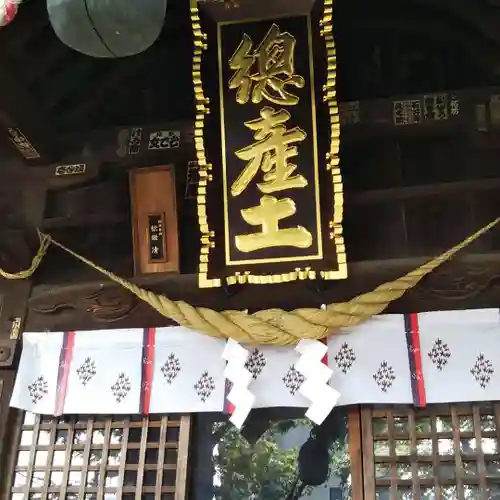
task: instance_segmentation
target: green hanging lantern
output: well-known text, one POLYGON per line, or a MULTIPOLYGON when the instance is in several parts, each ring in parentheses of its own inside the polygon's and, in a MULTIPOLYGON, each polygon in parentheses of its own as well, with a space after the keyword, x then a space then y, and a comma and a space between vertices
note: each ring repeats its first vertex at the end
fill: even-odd
POLYGON ((56 34, 62 42, 74 50, 93 57, 104 58, 113 58, 124 57, 138 54, 146 50, 156 41, 163 27, 166 10, 167 0, 46 0, 50 22, 56 34))

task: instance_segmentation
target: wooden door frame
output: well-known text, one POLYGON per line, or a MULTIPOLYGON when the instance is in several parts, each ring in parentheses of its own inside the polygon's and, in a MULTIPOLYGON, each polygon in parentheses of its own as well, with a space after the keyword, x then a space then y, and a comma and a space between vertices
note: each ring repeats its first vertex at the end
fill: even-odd
POLYGON ((363 440, 361 414, 361 406, 357 405, 349 408, 348 415, 348 447, 350 459, 351 473, 352 500, 364 500, 364 482, 363 457, 365 440, 363 440))
POLYGON ((23 412, 9 406, 15 379, 15 371, 0 371, 0 475, 0 499, 6 499, 10 498, 9 492, 13 478, 17 446, 20 436, 23 412))

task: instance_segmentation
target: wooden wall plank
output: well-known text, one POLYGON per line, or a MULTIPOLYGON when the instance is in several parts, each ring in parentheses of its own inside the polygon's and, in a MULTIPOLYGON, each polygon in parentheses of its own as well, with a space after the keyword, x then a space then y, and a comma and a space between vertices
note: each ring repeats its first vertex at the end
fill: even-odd
POLYGON ((120 453, 120 461, 118 477, 118 481, 117 496, 122 497, 123 493, 123 489, 125 474, 126 460, 122 457, 126 457, 130 431, 130 418, 126 418, 124 422, 124 432, 122 438, 121 448, 120 453))
POLYGON ((155 496, 155 500, 161 500, 161 490, 163 482, 164 467, 165 463, 166 447, 167 440, 168 420, 168 416, 165 415, 161 417, 161 423, 159 441, 157 468, 156 485, 155 496))
POLYGON ((440 464, 438 436, 437 435, 436 420, 433 418, 431 418, 431 429, 432 451, 432 455, 433 471, 435 492, 435 496, 436 500, 442 500, 442 496, 441 485, 439 480, 440 474, 440 464))
MULTIPOLYGON (((416 429, 415 412, 413 408, 409 410, 408 423, 410 438, 410 453, 412 458, 417 456, 417 436, 416 429)), ((421 500, 420 487, 419 481, 418 466, 417 462, 413 459, 411 466, 412 476, 413 482, 412 491, 414 500, 421 500)))
MULTIPOLYGON (((78 498, 84 498, 86 489, 88 471, 89 461, 91 451, 91 447, 93 432, 93 420, 89 418, 86 424, 86 439, 82 455, 83 463, 81 473, 81 482, 79 488, 78 494, 78 498)), ((66 460, 70 461, 72 457, 66 457, 66 460)))
POLYGON ((479 408, 477 405, 473 405, 472 412, 474 432, 475 442, 476 440, 477 458, 477 465, 479 480, 479 484, 481 492, 481 500, 488 500, 489 496, 487 493, 487 485, 486 468, 484 452, 482 445, 482 434, 481 417, 479 408))
POLYGON ((12 468, 8 468, 14 458, 11 448, 12 439, 16 439, 17 434, 12 427, 15 423, 15 419, 18 412, 8 407, 14 386, 14 382, 15 372, 3 370, 0 373, 0 498, 6 498, 3 494, 10 483, 12 476, 12 468))
POLYGON ((146 450, 148 438, 148 417, 143 417, 142 422, 140 443, 137 474, 135 500, 140 500, 143 498, 143 494, 144 476, 145 470, 146 450))
POLYGON ((371 408, 363 407, 361 411, 361 423, 363 446, 362 444, 363 464, 364 498, 367 500, 375 500, 375 474, 374 459, 373 440, 372 417, 372 412, 371 408))
MULTIPOLYGON (((395 421, 392 409, 388 409, 387 412, 388 443, 389 445, 389 457, 396 457, 396 445, 394 435, 395 431, 395 427, 394 423, 395 421)), ((395 461, 391 461, 390 469, 390 496, 391 500, 397 500, 398 489, 397 487, 398 477, 397 464, 395 461)))
POLYGON ((352 500, 363 500, 363 471, 362 448, 361 415, 360 405, 349 408, 348 419, 348 448, 350 459, 352 496, 352 500))
POLYGON ((8 422, 10 410, 9 405, 11 395, 14 383, 15 374, 10 371, 1 371, 0 374, 0 458, 4 450, 4 438, 8 431, 8 422))
MULTIPOLYGON (((21 433, 21 428, 23 416, 23 412, 12 409, 9 412, 9 417, 7 421, 6 431, 1 440, 2 442, 2 451, 0 454, 0 498, 4 499, 10 498, 10 488, 13 482, 14 476, 14 466, 16 461, 17 455, 15 447, 19 441, 21 433)), ((8 394, 10 400, 10 390, 8 394)))
POLYGON ((455 407, 452 407, 451 410, 452 426, 454 449, 454 456, 456 464, 456 468, 457 492, 458 495, 457 500, 464 500, 464 471, 461 452, 460 433, 460 421, 455 407))
MULTIPOLYGON (((32 436, 30 447, 28 454, 29 454, 28 462, 24 471, 25 477, 26 479, 22 489, 25 498, 29 498, 30 487, 32 483, 35 466, 36 455, 37 451, 37 445, 39 436, 40 428, 40 420, 38 417, 35 422, 31 432, 32 436)), ((18 464, 20 459, 18 454, 18 464)))
POLYGON ((189 449, 191 430, 191 417, 188 415, 182 415, 181 420, 179 434, 179 440, 177 464, 175 488, 175 500, 188 500, 187 491, 188 467, 189 449))
POLYGON ((61 498, 66 498, 66 491, 67 489, 70 470, 71 460, 71 451, 73 446, 74 436, 75 432, 73 426, 69 426, 68 429, 67 440, 65 450, 65 455, 66 459, 64 463, 63 473, 62 478, 62 483, 60 492, 61 494, 61 498))
POLYGON ((106 467, 108 463, 109 459, 109 449, 111 434, 111 429, 112 421, 108 419, 105 423, 104 436, 103 446, 102 453, 102 460, 100 466, 99 474, 100 480, 98 484, 97 500, 104 500, 105 496, 104 492, 105 490, 105 485, 106 467))

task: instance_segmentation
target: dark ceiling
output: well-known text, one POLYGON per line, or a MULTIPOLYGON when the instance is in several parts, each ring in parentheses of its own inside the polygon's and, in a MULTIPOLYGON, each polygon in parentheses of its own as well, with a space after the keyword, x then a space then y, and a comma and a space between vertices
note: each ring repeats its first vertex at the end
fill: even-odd
MULTIPOLYGON (((38 104, 44 117, 56 132, 80 132, 104 127, 191 119, 194 112, 191 77, 191 60, 192 50, 188 0, 169 0, 164 28, 158 41, 143 54, 123 59, 95 59, 75 52, 60 42, 49 25, 45 0, 29 0, 20 6, 19 13, 12 24, 0 30, 0 67, 6 68, 38 104)), ((384 0, 337 0, 336 5, 336 32, 339 68, 338 93, 340 100, 364 99, 430 90, 463 88, 500 84, 500 35, 496 39, 496 28, 486 32, 484 25, 499 17, 497 8, 486 2, 450 2, 450 7, 438 8, 438 0, 431 2, 384 0)))
POLYGON ((192 113, 191 76, 191 60, 189 2, 182 0, 170 0, 163 30, 159 39, 149 50, 136 56, 120 59, 98 59, 89 57, 72 50, 60 42, 50 26, 45 0, 30 0, 20 6, 18 15, 10 25, 0 31, 0 62, 5 64, 36 101, 56 131, 81 130, 100 128, 105 126, 190 118, 192 113))

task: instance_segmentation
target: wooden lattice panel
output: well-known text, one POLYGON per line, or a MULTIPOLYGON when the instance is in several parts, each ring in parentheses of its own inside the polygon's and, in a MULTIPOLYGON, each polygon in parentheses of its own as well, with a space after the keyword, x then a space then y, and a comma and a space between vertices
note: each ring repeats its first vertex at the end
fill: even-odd
POLYGON ((190 420, 187 416, 171 418, 167 416, 123 418, 116 416, 112 418, 78 417, 63 420, 50 417, 41 417, 26 413, 20 432, 19 446, 17 451, 10 498, 16 500, 185 500, 185 494, 190 420))
POLYGON ((363 426, 365 487, 365 499, 391 500, 500 500, 500 457, 498 444, 500 436, 500 403, 492 405, 454 405, 434 406, 424 410, 415 410, 406 408, 363 410, 363 426))

